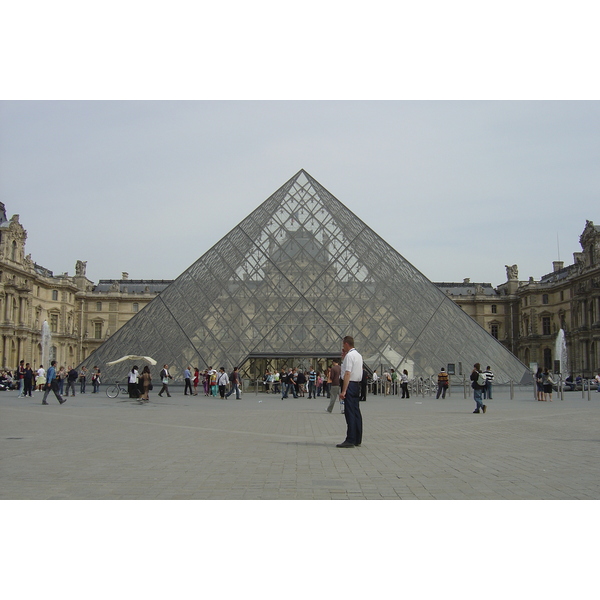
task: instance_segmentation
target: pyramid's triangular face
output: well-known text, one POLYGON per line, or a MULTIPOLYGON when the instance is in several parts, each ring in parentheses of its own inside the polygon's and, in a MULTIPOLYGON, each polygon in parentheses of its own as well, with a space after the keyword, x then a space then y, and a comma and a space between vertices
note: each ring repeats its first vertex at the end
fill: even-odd
POLYGON ((104 365, 104 381, 122 378, 124 366, 106 367, 106 363, 129 353, 155 357, 160 365, 167 363, 177 370, 192 367, 225 366, 227 370, 253 356, 327 356, 340 351, 343 335, 353 335, 357 346, 370 367, 408 368, 410 376, 428 376, 437 373, 442 365, 461 363, 467 375, 475 362, 491 365, 498 382, 521 381, 529 375, 525 366, 466 314, 457 305, 307 173, 300 171, 200 258, 141 311, 84 361, 85 366, 104 365))

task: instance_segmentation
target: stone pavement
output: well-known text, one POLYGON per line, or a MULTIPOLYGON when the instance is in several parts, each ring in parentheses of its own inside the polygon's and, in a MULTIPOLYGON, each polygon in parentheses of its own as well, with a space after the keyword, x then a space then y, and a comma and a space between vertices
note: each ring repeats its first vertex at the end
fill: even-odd
POLYGON ((600 393, 592 392, 590 402, 578 392, 565 393, 565 401, 535 402, 531 389, 521 388, 511 401, 508 389, 496 386, 487 414, 473 414, 474 401, 463 397, 462 389, 455 388, 451 398, 413 397, 405 401, 398 397, 370 396, 361 406, 364 422, 363 447, 343 450, 334 446, 345 438, 345 420, 337 408, 332 415, 325 411, 327 400, 285 399, 274 395, 245 393, 242 400, 184 396, 182 388, 172 387, 172 398, 159 398, 154 391, 147 406, 125 398, 109 399, 105 393, 78 395, 62 406, 50 395, 49 406, 41 406, 41 394, 35 392, 33 399, 18 399, 14 392, 0 392, 0 499, 521 499, 600 499, 600 393))

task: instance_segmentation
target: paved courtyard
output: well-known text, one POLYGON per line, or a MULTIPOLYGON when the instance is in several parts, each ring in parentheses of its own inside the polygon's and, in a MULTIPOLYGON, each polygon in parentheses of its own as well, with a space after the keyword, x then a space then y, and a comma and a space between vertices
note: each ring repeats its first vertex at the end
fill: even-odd
POLYGON ((475 402, 458 388, 445 400, 428 397, 370 396, 361 406, 364 422, 363 447, 342 450, 335 447, 345 437, 345 420, 337 407, 332 415, 325 411, 326 400, 286 399, 274 395, 246 393, 241 400, 183 396, 183 388, 172 388, 172 398, 152 396, 149 404, 143 406, 127 398, 108 399, 105 393, 77 395, 61 407, 52 395, 49 406, 41 406, 41 394, 19 400, 13 392, 0 392, 0 499, 410 499, 600 499, 600 393, 592 392, 590 402, 578 392, 565 393, 564 402, 555 396, 552 403, 534 402, 531 390, 519 389, 511 401, 508 389, 496 386, 487 414, 472 414, 475 402))

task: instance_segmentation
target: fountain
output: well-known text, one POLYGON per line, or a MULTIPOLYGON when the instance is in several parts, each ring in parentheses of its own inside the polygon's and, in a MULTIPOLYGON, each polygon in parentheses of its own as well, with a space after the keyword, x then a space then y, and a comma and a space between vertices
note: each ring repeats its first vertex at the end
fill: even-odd
POLYGON ((41 336, 41 342, 42 350, 41 363, 47 370, 49 366, 49 354, 51 343, 51 334, 49 326, 47 321, 44 321, 42 325, 41 336))
POLYGON ((556 338, 555 345, 555 360, 560 362, 559 371, 565 380, 569 376, 566 341, 565 339, 564 330, 561 328, 558 333, 556 338))

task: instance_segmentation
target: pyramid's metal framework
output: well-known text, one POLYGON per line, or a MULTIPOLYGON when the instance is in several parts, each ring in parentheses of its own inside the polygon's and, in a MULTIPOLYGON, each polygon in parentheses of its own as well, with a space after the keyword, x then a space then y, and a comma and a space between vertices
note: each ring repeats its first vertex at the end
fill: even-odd
POLYGON ((255 356, 330 356, 340 352, 342 336, 351 334, 369 367, 408 368, 411 377, 436 374, 442 365, 461 363, 467 375, 475 362, 491 365, 498 382, 529 380, 528 368, 465 313, 457 305, 305 171, 301 170, 217 243, 83 362, 89 368, 97 364, 104 372, 104 381, 122 379, 124 366, 106 367, 107 362, 128 354, 150 355, 161 365, 167 363, 177 371, 187 366, 232 368, 255 356))

